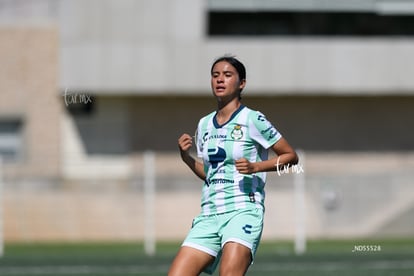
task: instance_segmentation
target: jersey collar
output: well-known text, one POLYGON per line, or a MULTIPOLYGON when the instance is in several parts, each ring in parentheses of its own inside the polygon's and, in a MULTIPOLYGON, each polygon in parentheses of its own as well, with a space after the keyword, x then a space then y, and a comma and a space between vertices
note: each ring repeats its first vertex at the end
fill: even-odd
POLYGON ((234 117, 236 117, 239 112, 240 114, 240 111, 245 107, 242 103, 237 110, 235 110, 231 116, 228 121, 221 125, 217 122, 216 115, 217 117, 217 111, 213 118, 213 123, 215 127, 216 128, 220 128, 224 126, 234 119, 234 117))

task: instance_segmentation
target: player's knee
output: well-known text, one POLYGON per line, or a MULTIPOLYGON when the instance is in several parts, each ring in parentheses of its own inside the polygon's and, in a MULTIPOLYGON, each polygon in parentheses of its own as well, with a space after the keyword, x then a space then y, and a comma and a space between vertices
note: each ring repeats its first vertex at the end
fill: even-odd
POLYGON ((215 259, 207 254, 202 253, 201 255, 199 251, 195 251, 190 248, 186 248, 182 247, 173 262, 168 272, 168 276, 196 276, 200 275, 204 267, 205 267, 215 259))
POLYGON ((248 268, 248 265, 241 265, 236 262, 229 262, 225 263, 221 263, 220 270, 220 275, 223 276, 244 276, 248 268))
POLYGON ((239 244, 235 243, 227 243, 223 251, 222 261, 220 265, 220 275, 227 276, 240 276, 245 275, 251 262, 251 254, 249 249, 239 244))
POLYGON ((185 269, 181 267, 181 268, 176 266, 172 266, 168 272, 168 276, 195 276, 199 275, 199 274, 192 272, 191 273, 191 269, 185 269))

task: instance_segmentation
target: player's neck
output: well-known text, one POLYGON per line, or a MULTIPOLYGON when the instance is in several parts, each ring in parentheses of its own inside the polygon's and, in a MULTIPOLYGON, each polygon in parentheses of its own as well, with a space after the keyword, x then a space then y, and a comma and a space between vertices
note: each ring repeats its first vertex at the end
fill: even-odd
POLYGON ((221 104, 221 106, 219 102, 218 109, 216 115, 217 124, 218 123, 221 125, 227 122, 231 117, 234 112, 240 108, 241 104, 241 103, 238 99, 226 103, 221 104))

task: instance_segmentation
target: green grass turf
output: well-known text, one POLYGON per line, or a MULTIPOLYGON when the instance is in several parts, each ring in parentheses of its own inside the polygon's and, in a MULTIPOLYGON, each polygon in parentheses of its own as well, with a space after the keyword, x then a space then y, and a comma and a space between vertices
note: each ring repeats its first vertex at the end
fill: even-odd
MULTIPOLYGON (((349 240, 309 241, 307 245, 307 252, 300 256, 294 254, 292 242, 286 241, 262 242, 257 254, 255 263, 250 269, 247 275, 258 275, 262 276, 279 275, 323 275, 347 276, 360 275, 414 275, 414 239, 390 239, 386 240, 349 240), (369 245, 376 246, 375 251, 366 251, 351 252, 359 245, 369 245)), ((179 247, 179 243, 157 243, 157 253, 154 257, 145 256, 142 243, 117 243, 34 243, 6 244, 5 254, 0 260, 0 275, 4 276, 15 275, 51 275, 55 276, 68 275, 93 275, 98 276, 123 275, 152 276, 165 275, 174 256, 179 247)), ((217 271, 214 275, 218 275, 217 271)))

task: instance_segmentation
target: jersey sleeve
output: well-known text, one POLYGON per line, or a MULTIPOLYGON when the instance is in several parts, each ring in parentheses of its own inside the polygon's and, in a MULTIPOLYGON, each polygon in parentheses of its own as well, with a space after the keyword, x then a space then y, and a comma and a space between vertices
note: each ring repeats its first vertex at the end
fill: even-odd
POLYGON ((197 127, 197 129, 195 135, 195 140, 197 152, 197 156, 201 158, 203 153, 203 144, 202 137, 199 137, 202 135, 201 128, 201 123, 199 123, 197 127))
POLYGON ((250 123, 249 129, 251 138, 257 142, 262 146, 267 149, 276 143, 282 136, 278 130, 266 119, 265 115, 258 111, 253 111, 251 114, 249 123, 250 123))

